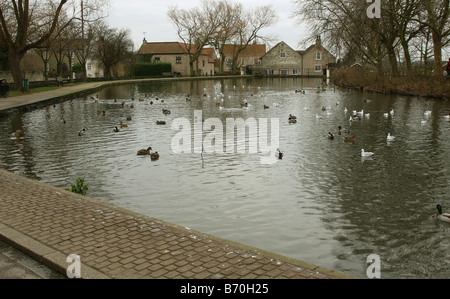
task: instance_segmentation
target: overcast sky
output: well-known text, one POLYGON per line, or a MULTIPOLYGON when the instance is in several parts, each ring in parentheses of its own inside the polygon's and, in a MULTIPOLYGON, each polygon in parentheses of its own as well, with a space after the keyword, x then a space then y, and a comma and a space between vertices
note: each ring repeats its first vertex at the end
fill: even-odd
MULTIPOLYGON (((200 0, 110 0, 111 5, 109 11, 107 20, 110 26, 116 28, 126 28, 130 30, 137 51, 138 50, 144 37, 144 31, 147 41, 152 42, 157 42, 180 41, 178 37, 174 26, 167 15, 168 7, 177 5, 180 8, 188 9, 199 5, 200 0)), ((291 16, 294 7, 291 0, 234 0, 243 4, 246 9, 272 4, 278 15, 278 23, 271 27, 261 32, 264 35, 276 36, 276 43, 283 41, 296 50, 300 50, 307 47, 299 45, 308 34, 306 27, 298 24, 291 16)))

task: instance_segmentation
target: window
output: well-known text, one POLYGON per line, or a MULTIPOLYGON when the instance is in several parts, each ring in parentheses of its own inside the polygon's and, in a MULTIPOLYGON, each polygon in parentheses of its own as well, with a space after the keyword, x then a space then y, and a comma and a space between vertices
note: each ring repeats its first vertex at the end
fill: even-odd
POLYGON ((322 58, 322 53, 321 52, 317 52, 316 56, 316 60, 321 60, 322 58))
POLYGON ((182 58, 179 56, 177 56, 176 59, 176 64, 182 64, 182 58))
POLYGON ((160 57, 155 57, 154 62, 155 63, 161 63, 160 57))
POLYGON ((285 52, 281 52, 280 54, 280 58, 286 58, 286 53, 285 52))
POLYGON ((91 71, 91 63, 87 63, 87 68, 86 66, 87 70, 87 71, 91 71))
POLYGON ((274 75, 274 70, 268 70, 267 73, 268 71, 268 75, 274 75))
POLYGON ((284 69, 285 70, 280 70, 280 75, 288 75, 288 71, 284 69))
POLYGON ((320 65, 316 65, 315 68, 315 72, 321 72, 322 70, 322 66, 320 65))
POLYGON ((298 75, 299 74, 299 70, 297 69, 293 69, 292 74, 294 75, 298 75))

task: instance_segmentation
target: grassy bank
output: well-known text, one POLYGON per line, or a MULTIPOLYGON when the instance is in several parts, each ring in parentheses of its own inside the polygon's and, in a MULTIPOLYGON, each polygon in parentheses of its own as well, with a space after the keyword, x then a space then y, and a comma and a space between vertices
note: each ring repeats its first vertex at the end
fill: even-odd
POLYGON ((436 78, 429 76, 404 76, 394 77, 386 75, 380 75, 374 72, 358 68, 340 68, 335 71, 333 75, 335 84, 343 88, 348 88, 362 91, 363 92, 372 92, 390 94, 408 95, 442 99, 450 99, 450 78, 440 77, 442 78, 436 78))

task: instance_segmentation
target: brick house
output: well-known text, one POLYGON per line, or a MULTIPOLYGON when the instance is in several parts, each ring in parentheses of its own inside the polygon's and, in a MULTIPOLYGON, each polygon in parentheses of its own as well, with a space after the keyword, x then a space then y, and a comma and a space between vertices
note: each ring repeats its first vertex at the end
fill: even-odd
POLYGON ((294 50, 284 42, 281 42, 276 45, 261 58, 261 65, 255 68, 254 71, 260 74, 266 75, 297 76, 323 76, 329 68, 329 65, 336 62, 336 58, 326 49, 322 46, 320 37, 318 37, 315 44, 303 51, 298 51, 294 50))
MULTIPOLYGON (((181 74, 181 76, 190 76, 189 53, 187 45, 179 42, 147 42, 145 39, 139 50, 137 55, 148 55, 150 58, 152 63, 170 63, 172 66, 172 72, 176 72, 181 74)), ((214 65, 216 56, 213 48, 203 48, 196 64, 194 62, 194 70, 197 75, 214 75, 214 65)))
MULTIPOLYGON (((237 68, 240 74, 245 74, 246 66, 253 66, 261 64, 261 59, 266 53, 266 45, 253 43, 253 44, 248 45, 245 49, 240 52, 237 61, 237 68)), ((228 45, 224 45, 223 53, 225 58, 224 71, 226 73, 232 73, 232 63, 233 57, 237 56, 238 46, 236 45, 226 44, 228 45)))

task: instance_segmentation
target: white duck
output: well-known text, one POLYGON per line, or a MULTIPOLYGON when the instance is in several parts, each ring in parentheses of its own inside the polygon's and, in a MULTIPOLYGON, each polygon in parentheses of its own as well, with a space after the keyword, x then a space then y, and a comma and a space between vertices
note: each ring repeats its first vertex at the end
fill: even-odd
POLYGON ((393 136, 389 133, 388 132, 387 140, 389 141, 393 141, 395 138, 395 136, 393 136))
POLYGON ((368 157, 374 155, 374 153, 372 152, 365 152, 363 148, 361 151, 361 156, 364 157, 368 157))
POLYGON ((439 203, 436 207, 438 212, 437 217, 439 220, 450 223, 450 214, 448 213, 443 213, 442 211, 442 207, 439 203))

